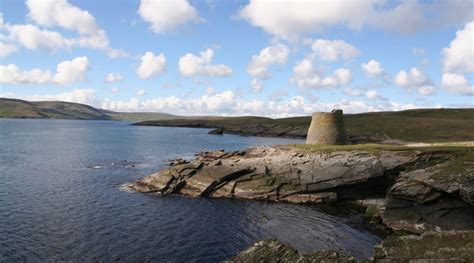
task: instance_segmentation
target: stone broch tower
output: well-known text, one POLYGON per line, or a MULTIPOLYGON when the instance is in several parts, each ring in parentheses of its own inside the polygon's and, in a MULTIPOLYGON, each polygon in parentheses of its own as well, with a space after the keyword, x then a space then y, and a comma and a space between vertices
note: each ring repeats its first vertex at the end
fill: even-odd
POLYGON ((343 111, 339 109, 331 112, 317 112, 313 113, 312 118, 311 124, 308 131, 306 144, 310 144, 346 144, 346 136, 343 119, 343 111))

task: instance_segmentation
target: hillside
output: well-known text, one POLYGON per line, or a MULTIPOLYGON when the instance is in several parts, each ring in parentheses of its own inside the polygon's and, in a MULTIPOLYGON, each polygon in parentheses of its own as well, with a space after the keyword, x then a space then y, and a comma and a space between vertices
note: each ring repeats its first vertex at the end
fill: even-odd
POLYGON ((24 100, 0 98, 0 117, 5 118, 36 118, 59 119, 84 119, 107 120, 111 118, 111 117, 99 110, 87 105, 75 103, 56 101, 47 101, 29 102, 24 100))
MULTIPOLYGON (((388 139, 423 142, 446 141, 474 141, 474 109, 421 109, 395 112, 378 112, 355 114, 346 114, 344 118, 346 130, 351 140, 359 142, 371 142, 388 139)), ((152 121, 139 122, 134 125, 212 128, 223 128, 225 133, 256 136, 268 136, 298 138, 305 138, 307 130, 311 121, 311 117, 300 117, 277 119, 250 116, 248 117, 223 117, 211 119, 187 119, 152 121)))
POLYGON ((149 112, 117 112, 99 109, 83 104, 58 101, 37 101, 33 102, 15 99, 0 98, 0 118, 31 118, 54 119, 70 119, 93 120, 124 120, 136 122, 138 121, 174 119, 181 118, 180 116, 170 114, 149 112))

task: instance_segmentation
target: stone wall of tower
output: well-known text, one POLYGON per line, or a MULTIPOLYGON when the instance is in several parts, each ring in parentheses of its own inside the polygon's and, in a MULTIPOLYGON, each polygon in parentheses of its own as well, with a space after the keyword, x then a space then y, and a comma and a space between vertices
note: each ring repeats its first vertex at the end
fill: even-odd
POLYGON ((311 124, 308 131, 306 144, 328 144, 332 145, 341 144, 346 144, 347 140, 344 126, 343 117, 343 110, 334 110, 331 112, 317 112, 313 113, 312 118, 311 124))

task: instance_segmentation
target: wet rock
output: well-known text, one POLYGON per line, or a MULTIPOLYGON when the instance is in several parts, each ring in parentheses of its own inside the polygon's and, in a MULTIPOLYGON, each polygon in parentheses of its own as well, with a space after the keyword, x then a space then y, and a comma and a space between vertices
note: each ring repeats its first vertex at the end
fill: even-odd
POLYGON ((217 135, 223 135, 224 131, 223 128, 216 128, 216 129, 209 131, 208 134, 217 135))
POLYGON ((474 258, 474 231, 445 231, 441 232, 426 232, 420 236, 413 235, 403 236, 391 236, 386 238, 381 244, 374 247, 374 256, 375 262, 471 262, 474 258))
POLYGON ((256 243, 247 249, 235 256, 225 261, 229 263, 232 262, 303 262, 342 262, 340 263, 349 262, 356 262, 354 257, 346 257, 334 251, 326 251, 311 253, 313 254, 303 255, 299 254, 297 250, 276 240, 264 240, 256 243))
POLYGON ((175 166, 183 164, 186 164, 190 162, 181 158, 176 158, 178 159, 170 160, 168 165, 171 166, 175 166))

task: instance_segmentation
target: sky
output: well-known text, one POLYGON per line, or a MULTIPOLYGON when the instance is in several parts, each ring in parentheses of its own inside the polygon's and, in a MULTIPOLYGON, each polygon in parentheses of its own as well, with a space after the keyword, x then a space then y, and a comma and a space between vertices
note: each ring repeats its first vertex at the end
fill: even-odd
POLYGON ((0 0, 0 97, 16 98, 28 100, 58 100, 82 103, 109 110, 159 112, 183 115, 257 115, 275 117, 309 115, 315 111, 329 111, 337 107, 348 113, 401 110, 417 108, 474 107, 474 0, 400 1, 376 0, 253 0, 249 1, 225 0, 28 0, 0 0))

